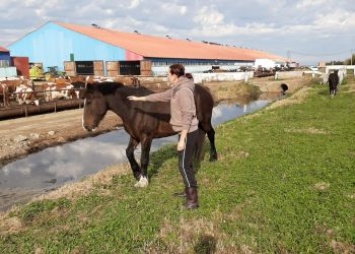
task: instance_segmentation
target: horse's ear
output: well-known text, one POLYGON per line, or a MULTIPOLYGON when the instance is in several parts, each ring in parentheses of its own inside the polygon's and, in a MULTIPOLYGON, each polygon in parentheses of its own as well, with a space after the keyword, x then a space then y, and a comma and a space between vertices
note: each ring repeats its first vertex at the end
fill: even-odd
POLYGON ((95 83, 86 83, 85 86, 85 88, 81 88, 80 96, 78 96, 82 99, 89 99, 89 98, 95 89, 95 83))

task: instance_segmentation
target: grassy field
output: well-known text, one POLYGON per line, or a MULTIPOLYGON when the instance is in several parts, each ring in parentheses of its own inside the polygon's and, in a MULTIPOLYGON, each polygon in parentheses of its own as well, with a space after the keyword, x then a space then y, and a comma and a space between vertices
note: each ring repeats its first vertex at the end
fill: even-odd
POLYGON ((128 168, 119 169, 114 165, 106 170, 110 175, 94 181, 86 180, 84 185, 91 185, 86 190, 59 198, 37 201, 2 216, 0 223, 0 253, 196 253, 355 253, 355 90, 353 80, 342 86, 336 98, 330 99, 326 86, 314 85, 305 87, 290 97, 276 102, 263 110, 228 122, 216 128, 216 142, 219 153, 219 161, 211 163, 205 158, 198 169, 200 209, 187 211, 182 208, 183 199, 174 197, 172 193, 183 188, 181 179, 176 168, 177 160, 174 146, 167 146, 152 155, 149 169, 151 182, 148 188, 142 189, 133 188, 134 180, 128 168))

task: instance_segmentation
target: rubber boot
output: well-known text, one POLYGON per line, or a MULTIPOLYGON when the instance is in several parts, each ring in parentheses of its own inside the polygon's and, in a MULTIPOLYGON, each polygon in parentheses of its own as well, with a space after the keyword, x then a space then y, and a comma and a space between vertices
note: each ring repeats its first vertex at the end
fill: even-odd
POLYGON ((195 209, 199 207, 198 200, 197 188, 195 187, 187 187, 186 190, 186 200, 185 205, 184 203, 185 208, 190 209, 195 209))

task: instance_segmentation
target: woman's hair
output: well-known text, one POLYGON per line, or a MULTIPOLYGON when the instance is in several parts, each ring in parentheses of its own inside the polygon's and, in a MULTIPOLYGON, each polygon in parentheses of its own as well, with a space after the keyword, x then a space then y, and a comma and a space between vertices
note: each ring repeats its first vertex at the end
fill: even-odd
POLYGON ((191 73, 186 73, 185 76, 186 77, 189 79, 193 79, 193 77, 191 73))
POLYGON ((186 73, 185 75, 185 67, 181 64, 171 64, 169 68, 170 74, 175 75, 178 77, 182 76, 186 76, 187 78, 192 79, 193 77, 191 73, 186 73))
POLYGON ((170 70, 170 74, 178 76, 178 77, 186 75, 185 74, 185 67, 181 64, 173 64, 169 66, 170 70))

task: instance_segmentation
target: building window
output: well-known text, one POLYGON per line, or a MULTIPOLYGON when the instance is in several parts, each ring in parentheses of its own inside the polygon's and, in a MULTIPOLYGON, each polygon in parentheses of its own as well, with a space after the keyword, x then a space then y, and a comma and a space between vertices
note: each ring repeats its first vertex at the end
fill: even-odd
POLYGON ((0 67, 9 67, 9 61, 7 60, 0 60, 0 67))

